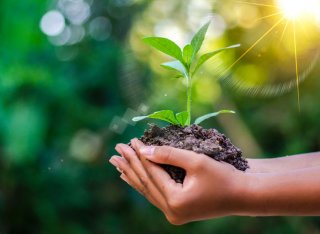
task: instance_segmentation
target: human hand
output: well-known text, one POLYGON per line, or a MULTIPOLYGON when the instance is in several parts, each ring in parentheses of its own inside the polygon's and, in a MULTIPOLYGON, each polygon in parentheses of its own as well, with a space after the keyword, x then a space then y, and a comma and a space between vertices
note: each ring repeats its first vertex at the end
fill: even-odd
POLYGON ((123 144, 117 144, 116 149, 123 157, 114 156, 109 161, 122 172, 121 178, 145 196, 149 201, 160 209, 165 215, 169 222, 178 225, 192 221, 224 216, 237 214, 241 209, 241 200, 247 184, 245 173, 238 170, 228 164, 215 161, 205 155, 194 153, 195 152, 164 146, 146 146, 135 138, 131 142, 133 149, 127 145, 123 144), (166 164, 180 167, 186 170, 186 175, 183 184, 176 183, 159 164, 166 164))

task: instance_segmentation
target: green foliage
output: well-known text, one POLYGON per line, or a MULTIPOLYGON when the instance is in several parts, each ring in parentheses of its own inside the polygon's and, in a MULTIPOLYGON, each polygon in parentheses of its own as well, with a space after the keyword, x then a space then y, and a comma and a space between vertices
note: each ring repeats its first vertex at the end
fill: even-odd
POLYGON ((179 122, 176 118, 174 112, 170 110, 160 110, 162 111, 158 111, 146 116, 142 116, 136 117, 131 120, 136 121, 140 121, 147 118, 156 119, 162 120, 168 122, 172 124, 179 124, 179 122))
POLYGON ((146 116, 142 116, 134 117, 132 120, 136 122, 139 121, 149 118, 152 119, 156 119, 165 121, 172 124, 177 125, 186 126, 190 119, 189 113, 186 111, 178 113, 177 112, 176 116, 172 110, 160 110, 162 111, 158 111, 146 116))
POLYGON ((192 62, 193 58, 193 54, 194 50, 192 45, 190 44, 186 45, 183 49, 183 57, 185 64, 186 62, 187 67, 189 67, 192 62))
POLYGON ((225 48, 221 48, 216 50, 212 52, 211 52, 201 55, 192 73, 194 75, 203 64, 208 60, 214 56, 226 50, 231 49, 238 47, 240 47, 240 44, 235 44, 237 45, 233 45, 225 48))
POLYGON ((195 58, 196 55, 200 49, 202 45, 207 31, 210 24, 210 22, 208 22, 202 27, 200 29, 194 36, 192 39, 191 44, 193 48, 193 53, 192 58, 195 58))
MULTIPOLYGON (((233 45, 228 47, 219 49, 202 55, 194 65, 194 61, 203 43, 207 31, 210 24, 209 22, 202 26, 199 30, 193 37, 190 44, 185 45, 183 49, 179 48, 179 46, 172 41, 166 38, 156 37, 147 37, 143 39, 144 42, 164 53, 172 57, 178 59, 176 60, 160 64, 164 68, 176 72, 176 78, 185 77, 187 81, 187 110, 179 113, 175 116, 173 111, 169 110, 158 111, 152 114, 145 116, 139 116, 132 119, 134 121, 140 121, 149 118, 162 120, 172 124, 184 126, 191 124, 191 80, 194 75, 204 63, 214 56, 226 50, 232 49, 240 46, 240 44, 233 45)), ((223 110, 218 112, 208 114, 196 119, 195 124, 198 124, 207 119, 223 113, 234 113, 233 111, 223 110)))
POLYGON ((223 110, 216 112, 207 114, 197 118, 194 123, 197 124, 199 124, 204 121, 210 118, 218 116, 220 114, 230 113, 231 114, 235 114, 235 112, 230 110, 223 110))
POLYGON ((188 112, 186 111, 184 111, 176 114, 176 118, 180 124, 180 125, 184 126, 188 125, 188 124, 190 121, 190 116, 188 112))
POLYGON ((151 46, 168 55, 180 61, 183 61, 182 57, 182 53, 181 50, 177 44, 176 44, 172 41, 166 38, 158 37, 147 37, 143 39, 143 41, 151 46))
POLYGON ((186 69, 180 61, 176 60, 174 61, 172 61, 161 64, 162 67, 172 71, 178 72, 177 78, 178 77, 185 77, 187 75, 187 71, 186 69))

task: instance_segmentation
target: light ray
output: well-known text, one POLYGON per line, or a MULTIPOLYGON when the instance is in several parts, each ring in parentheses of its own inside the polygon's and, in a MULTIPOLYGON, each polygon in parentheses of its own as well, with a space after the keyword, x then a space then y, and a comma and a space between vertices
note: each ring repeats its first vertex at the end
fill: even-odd
POLYGON ((293 33, 294 47, 295 63, 296 79, 297 93, 298 105, 299 113, 300 111, 300 93, 299 82, 300 84, 299 77, 300 79, 299 74, 298 59, 297 56, 297 47, 296 30, 296 25, 294 20, 293 23, 293 33))
POLYGON ((269 15, 263 16, 255 20, 256 21, 272 17, 273 16, 283 14, 282 18, 271 27, 259 38, 228 67, 222 72, 220 78, 225 80, 226 84, 234 86, 234 88, 256 95, 260 94, 268 96, 286 92, 296 87, 299 113, 301 111, 300 94, 300 83, 304 81, 314 67, 316 62, 319 58, 320 51, 313 59, 312 62, 313 65, 308 67, 303 74, 299 74, 300 70, 300 66, 298 56, 298 38, 300 30, 307 36, 308 36, 306 28, 300 20, 306 20, 311 13, 316 18, 315 9, 319 9, 319 5, 316 5, 315 2, 307 1, 303 3, 299 0, 294 1, 288 0, 278 0, 278 4, 273 5, 271 4, 256 3, 247 1, 235 0, 236 3, 252 5, 254 6, 278 8, 269 15), (285 20, 279 43, 282 43, 285 37, 292 40, 293 46, 295 73, 295 79, 293 79, 289 82, 282 83, 278 85, 267 85, 257 86, 238 80, 232 79, 232 76, 228 76, 229 70, 231 69, 255 47, 279 25, 279 24, 285 20), (292 24, 292 35, 290 31, 291 27, 292 24))
POLYGON ((280 15, 281 13, 282 12, 278 12, 265 16, 261 17, 255 20, 256 21, 262 20, 268 18, 272 17, 273 16, 280 15))
POLYGON ((269 29, 258 39, 242 54, 239 58, 226 69, 225 73, 226 73, 231 69, 245 56, 262 40, 275 28, 283 21, 283 18, 281 19, 277 22, 269 29))
POLYGON ((283 39, 289 23, 289 21, 287 20, 284 28, 279 42, 281 43, 283 39))
POLYGON ((261 6, 268 7, 277 8, 277 6, 276 5, 266 4, 257 3, 242 1, 236 1, 237 3, 248 4, 248 5, 261 6))

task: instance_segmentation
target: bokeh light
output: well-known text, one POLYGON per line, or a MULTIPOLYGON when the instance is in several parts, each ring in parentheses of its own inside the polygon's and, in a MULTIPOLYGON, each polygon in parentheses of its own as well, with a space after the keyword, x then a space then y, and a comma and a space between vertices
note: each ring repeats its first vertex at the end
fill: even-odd
POLYGON ((109 19, 105 17, 96 17, 90 22, 89 27, 89 33, 91 37, 99 41, 101 41, 105 40, 111 35, 112 25, 109 19))
POLYGON ((42 18, 40 23, 40 27, 43 32, 44 33, 49 36, 56 36, 58 35, 64 30, 65 26, 65 21, 64 17, 60 12, 56 10, 54 10, 47 12, 42 18))
POLYGON ((75 25, 82 25, 90 16, 90 5, 84 0, 59 0, 58 6, 63 12, 71 23, 75 25))

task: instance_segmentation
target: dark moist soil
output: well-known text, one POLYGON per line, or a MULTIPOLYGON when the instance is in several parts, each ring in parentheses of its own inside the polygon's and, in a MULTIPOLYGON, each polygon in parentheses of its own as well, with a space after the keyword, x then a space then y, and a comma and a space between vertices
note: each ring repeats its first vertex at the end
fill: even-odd
MULTIPOLYGON (((198 125, 194 124, 190 126, 184 127, 173 125, 161 128, 154 124, 150 124, 148 129, 145 131, 143 136, 139 139, 146 145, 150 145, 161 146, 165 145, 193 151, 200 154, 204 154, 218 161, 223 161, 232 165, 239 170, 244 171, 249 168, 248 163, 242 156, 241 150, 233 145, 229 139, 225 135, 220 133, 215 129, 205 129, 198 125)), ((186 174, 185 170, 181 168, 169 165, 161 165, 177 183, 182 183, 186 174)))

